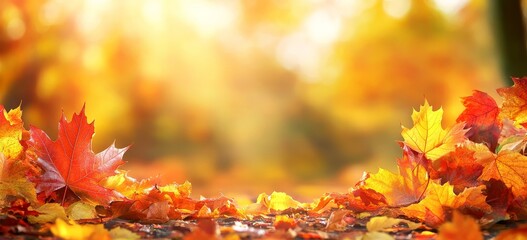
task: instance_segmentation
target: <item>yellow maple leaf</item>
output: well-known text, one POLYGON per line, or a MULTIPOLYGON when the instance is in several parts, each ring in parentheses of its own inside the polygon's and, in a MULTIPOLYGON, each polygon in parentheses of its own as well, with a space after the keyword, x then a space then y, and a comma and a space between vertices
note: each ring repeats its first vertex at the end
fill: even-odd
POLYGON ((303 205, 299 202, 295 200, 290 196, 283 192, 274 192, 270 195, 268 195, 264 193, 262 193, 258 196, 256 205, 257 204, 261 204, 261 205, 266 207, 270 211, 282 211, 291 208, 298 208, 302 206, 303 205))
POLYGON ((0 151, 0 206, 4 206, 6 203, 5 201, 7 196, 16 196, 25 198, 28 202, 33 203, 37 202, 35 186, 24 175, 27 170, 21 161, 10 159, 6 159, 0 151))
POLYGON ((480 162, 484 167, 484 168, 479 180, 489 180, 492 178, 503 181, 506 185, 512 189, 513 192, 516 196, 525 195, 525 187, 527 184, 527 157, 517 152, 513 152, 508 150, 503 150, 498 153, 498 155, 492 158, 488 158, 480 162))
POLYGON ((100 185, 106 188, 114 190, 120 193, 124 196, 128 198, 134 198, 135 195, 140 194, 147 194, 153 187, 152 179, 144 179, 139 181, 132 177, 128 176, 128 171, 122 170, 117 170, 117 174, 108 177, 104 179, 100 182, 100 185))
POLYGON ((435 111, 434 111, 425 99, 425 103, 421 106, 419 111, 414 110, 412 114, 412 118, 414 126, 410 129, 403 126, 402 135, 406 144, 415 151, 425 154, 426 157, 431 160, 435 160, 444 155, 454 150, 456 145, 464 141, 466 130, 463 129, 465 124, 461 123, 456 124, 450 128, 444 130, 441 125, 443 114, 442 107, 435 111))
POLYGON ((8 159, 18 159, 24 150, 24 149, 20 141, 28 137, 27 132, 23 127, 23 123, 21 118, 22 112, 19 107, 8 112, 0 104, 0 152, 8 159))
POLYGON ((408 220, 402 219, 393 218, 385 216, 377 216, 379 217, 374 217, 369 220, 366 225, 368 232, 388 231, 393 228, 394 225, 398 225, 402 223, 406 224, 408 226, 407 230, 414 230, 422 226, 423 225, 419 223, 415 223, 408 220))
POLYGON ((95 206, 83 201, 77 201, 67 207, 66 212, 69 218, 70 219, 74 220, 87 219, 92 219, 97 217, 95 206))
POLYGON ((125 228, 117 227, 109 231, 109 233, 111 237, 111 239, 116 240, 129 240, 138 239, 142 238, 137 234, 125 228))
POLYGON ((109 232, 104 228, 103 224, 91 225, 79 225, 73 221, 67 222, 59 218, 56 220, 55 224, 50 227, 50 229, 54 236, 58 237, 62 239, 71 240, 110 240, 111 236, 109 232))
POLYGON ((175 194, 175 196, 183 197, 187 197, 190 195, 192 188, 192 186, 190 182, 186 181, 182 184, 172 183, 173 184, 168 184, 164 186, 159 187, 159 190, 162 192, 166 192, 166 193, 170 192, 175 194))
POLYGON ((387 170, 380 168, 378 172, 369 176, 364 182, 363 188, 371 189, 385 196, 388 205, 394 207, 405 206, 420 201, 428 185, 429 179, 427 171, 421 165, 414 168, 404 167, 399 167, 400 174, 395 174, 387 170))
POLYGON ((68 219, 64 207, 57 203, 46 203, 35 209, 40 214, 37 216, 29 216, 28 218, 29 222, 34 224, 37 223, 41 224, 43 223, 54 222, 59 219, 64 220, 68 219))

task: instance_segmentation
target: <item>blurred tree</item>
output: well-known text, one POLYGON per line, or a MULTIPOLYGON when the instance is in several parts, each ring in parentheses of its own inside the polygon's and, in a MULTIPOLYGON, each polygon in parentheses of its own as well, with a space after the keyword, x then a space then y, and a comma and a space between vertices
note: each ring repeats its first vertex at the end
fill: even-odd
POLYGON ((527 48, 526 31, 524 19, 522 12, 522 0, 490 0, 491 4, 489 6, 491 10, 495 37, 498 45, 501 62, 502 71, 502 75, 508 86, 512 84, 511 77, 516 77, 527 76, 527 48))

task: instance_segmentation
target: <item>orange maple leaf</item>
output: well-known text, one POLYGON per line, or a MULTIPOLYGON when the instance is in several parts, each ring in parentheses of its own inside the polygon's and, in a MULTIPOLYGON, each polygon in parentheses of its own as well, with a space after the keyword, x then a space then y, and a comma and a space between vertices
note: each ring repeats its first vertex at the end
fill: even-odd
POLYGON ((203 219, 199 219, 197 222, 197 227, 189 234, 187 235, 182 239, 187 240, 212 240, 221 239, 220 230, 219 226, 216 221, 212 219, 205 218, 203 219))
POLYGON ((523 224, 513 229, 510 229, 502 232, 496 236, 495 240, 521 240, 526 238, 527 234, 527 224, 523 224))
POLYGON ((436 227, 442 224, 448 217, 449 210, 454 209, 469 212, 472 214, 476 214, 480 217, 489 212, 492 208, 486 202, 486 197, 482 192, 486 186, 482 186, 467 188, 464 191, 457 195, 453 192, 453 186, 448 183, 441 185, 431 181, 428 187, 423 200, 418 203, 413 204, 403 208, 400 210, 407 216, 414 217, 422 221, 426 224, 432 227, 436 227))
POLYGON ((513 120, 518 124, 520 124, 525 127, 527 127, 527 77, 520 78, 512 78, 514 85, 508 88, 501 88, 497 90, 498 94, 504 98, 504 101, 502 106, 501 113, 506 117, 513 120))
POLYGON ((297 225, 297 223, 295 219, 290 217, 286 215, 277 215, 274 220, 273 225, 277 230, 283 230, 294 229, 297 225))
POLYGON ((180 219, 181 214, 175 212, 173 206, 168 203, 170 198, 156 188, 154 188, 146 194, 138 194, 133 200, 113 201, 108 208, 110 212, 107 217, 114 218, 120 218, 132 220, 140 220, 152 223, 160 223, 168 221, 170 219, 180 219))
POLYGON ((43 175, 36 178, 35 180, 37 192, 43 192, 47 198, 54 192, 60 191, 63 195, 63 197, 51 196, 56 201, 65 204, 66 197, 71 190, 76 197, 86 201, 105 204, 120 197, 118 193, 112 190, 103 187, 98 183, 103 179, 114 174, 117 167, 124 163, 122 157, 127 148, 119 149, 113 145, 98 154, 94 154, 91 148, 91 140, 94 133, 94 129, 93 122, 88 124, 83 108, 79 114, 74 114, 71 122, 67 122, 63 114, 59 122, 59 135, 56 141, 52 141, 42 130, 32 126, 30 130, 31 137, 30 144, 33 148, 38 156, 38 162, 43 170, 45 171, 43 175))
POLYGON ((479 178, 481 180, 486 180, 495 179, 503 181, 507 186, 511 188, 515 196, 527 195, 525 187, 527 184, 527 157, 517 152, 513 152, 508 150, 502 150, 493 159, 492 157, 479 162, 484 166, 483 172, 479 178))
POLYGON ((462 214, 457 211, 454 211, 452 221, 443 224, 439 227, 439 231, 438 240, 463 240, 467 239, 474 240, 483 240, 483 236, 479 225, 474 218, 467 215, 462 214))
POLYGON ((459 123, 448 129, 443 129, 441 125, 443 111, 441 107, 435 112, 425 99, 425 104, 421 106, 419 111, 414 110, 412 114, 412 118, 414 125, 411 129, 405 128, 404 125, 401 135, 403 136, 405 144, 414 150, 425 155, 429 160, 435 160, 449 152, 454 151, 456 144, 463 142, 465 139, 465 134, 467 130, 464 130, 464 123, 459 123))
POLYGON ((498 117, 500 110, 493 98, 486 93, 475 90, 472 96, 464 97, 463 100, 463 105, 465 106, 465 110, 461 113, 457 119, 457 123, 465 122, 468 130, 467 137, 473 142, 486 144, 493 152, 496 147, 499 139, 502 125, 501 121, 498 117))

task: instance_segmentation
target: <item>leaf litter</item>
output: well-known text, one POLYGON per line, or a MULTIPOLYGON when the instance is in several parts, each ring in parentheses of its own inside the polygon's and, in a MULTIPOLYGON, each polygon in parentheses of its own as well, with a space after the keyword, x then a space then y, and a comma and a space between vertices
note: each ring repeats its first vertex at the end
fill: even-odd
POLYGON ((501 108, 489 94, 477 91, 461 100, 465 108, 453 126, 442 127, 442 108, 436 110, 425 100, 422 106, 412 113, 413 127, 402 127, 402 157, 396 161, 398 173, 380 169, 375 173, 367 173, 346 193, 326 193, 311 202, 299 202, 284 192, 261 193, 252 204, 242 207, 238 206, 236 200, 225 196, 198 199, 190 197, 192 186, 190 182, 157 185, 155 179, 134 179, 118 168, 125 163, 123 157, 128 147, 119 149, 113 144, 101 153, 94 153, 91 148, 91 141, 94 134, 94 123, 87 123, 84 108, 69 121, 63 115, 59 121, 58 137, 55 141, 37 127, 31 126, 29 131, 23 128, 21 107, 8 111, 0 107, 0 232, 3 236, 29 238, 54 237, 65 239, 129 239, 152 238, 203 239, 378 239, 458 239, 460 235, 474 239, 510 239, 526 233, 527 207, 527 157, 525 153, 527 142, 527 77, 514 78, 514 86, 497 90, 504 100, 501 108))

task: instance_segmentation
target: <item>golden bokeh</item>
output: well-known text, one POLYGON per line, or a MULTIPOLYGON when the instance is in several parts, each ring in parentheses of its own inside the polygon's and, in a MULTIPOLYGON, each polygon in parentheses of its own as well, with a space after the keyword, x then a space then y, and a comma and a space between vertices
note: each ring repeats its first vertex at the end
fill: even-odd
POLYGON ((196 193, 285 191, 307 195, 313 185, 325 190, 350 187, 364 170, 374 171, 380 166, 394 169, 399 153, 400 125, 409 126, 411 112, 427 99, 435 110, 441 106, 445 109, 444 126, 452 124, 463 108, 459 98, 470 95, 473 89, 483 90, 496 97, 494 90, 502 85, 494 39, 489 22, 487 1, 481 0, 308 0, 273 1, 211 0, 145 0, 123 1, 85 0, 2 0, 0 4, 0 101, 10 110, 21 103, 26 123, 34 124, 56 137, 57 124, 62 108, 68 119, 85 104, 88 119, 96 119, 95 150, 101 150, 117 139, 117 146, 133 145, 125 157, 130 163, 130 176, 162 175, 166 180, 192 181, 196 193))

